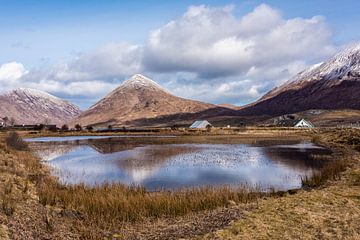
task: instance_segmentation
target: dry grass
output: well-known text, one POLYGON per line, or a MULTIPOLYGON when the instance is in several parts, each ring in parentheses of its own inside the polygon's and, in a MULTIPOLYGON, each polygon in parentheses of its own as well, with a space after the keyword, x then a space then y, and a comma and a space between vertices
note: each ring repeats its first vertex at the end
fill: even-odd
POLYGON ((323 186, 320 188, 312 188, 300 191, 294 195, 287 195, 281 198, 272 198, 265 200, 260 200, 255 206, 254 204, 246 205, 251 208, 243 212, 243 218, 237 221, 227 228, 208 234, 196 239, 360 239, 360 154, 348 148, 359 149, 359 143, 356 139, 360 136, 360 131, 356 130, 332 130, 321 131, 321 133, 314 138, 320 143, 332 146, 341 152, 337 161, 333 161, 328 164, 317 174, 312 178, 308 179, 303 183, 311 187, 323 186))
MULTIPOLYGON (((59 212, 73 217, 59 219, 45 212, 39 219, 48 236, 55 236, 61 226, 59 221, 63 221, 65 230, 77 232, 84 239, 103 239, 104 235, 109 236, 120 230, 124 222, 134 223, 147 222, 151 219, 174 218, 196 212, 201 212, 216 208, 237 205, 246 210, 245 218, 228 229, 205 237, 211 239, 215 237, 229 239, 251 239, 256 236, 263 239, 270 238, 305 238, 317 233, 319 237, 359 236, 359 191, 360 175, 358 171, 353 171, 348 181, 352 185, 332 186, 308 192, 302 191, 294 195, 281 193, 284 197, 279 198, 270 196, 279 194, 270 193, 266 194, 241 188, 237 190, 227 188, 215 189, 211 188, 191 189, 175 192, 169 192, 165 191, 150 193, 141 188, 129 187, 118 184, 109 184, 105 186, 89 187, 83 185, 73 186, 64 186, 58 183, 56 179, 50 177, 47 171, 39 161, 28 152, 18 151, 0 142, 0 171, 25 180, 20 184, 13 184, 17 181, 12 180, 13 188, 9 189, 2 188, 1 194, 9 193, 10 200, 18 201, 20 196, 33 194, 35 184, 37 202, 47 206, 38 209, 60 209, 59 212), (76 223, 73 227, 69 227, 72 223, 76 223), (300 236, 303 231, 304 237, 300 236), (352 209, 352 216, 349 209, 352 209)), ((313 180, 316 183, 308 186, 322 185, 329 180, 341 181, 339 170, 343 168, 339 165, 323 169, 322 175, 313 180)), ((349 144, 346 137, 337 137, 328 132, 325 136, 336 141, 344 141, 343 144, 349 144)), ((10 206, 9 216, 16 215, 19 210, 15 203, 13 213, 10 206)), ((357 144, 352 144, 352 148, 357 148, 357 144)), ((325 139, 319 138, 319 142, 325 139)))
POLYGON ((84 185, 68 186, 64 186, 59 184, 54 181, 51 182, 47 181, 39 186, 39 190, 40 202, 45 205, 49 205, 61 207, 67 209, 72 209, 86 215, 94 222, 111 226, 122 222, 143 220, 149 217, 151 218, 172 217, 184 215, 191 212, 195 212, 213 209, 219 207, 225 207, 233 203, 244 203, 251 202, 267 194, 255 191, 251 191, 244 188, 236 190, 224 187, 220 189, 212 188, 195 188, 172 192, 171 191, 147 192, 142 188, 138 187, 130 187, 119 184, 111 184, 94 187, 88 187, 84 185))
POLYGON ((29 149, 29 148, 28 144, 24 141, 23 140, 18 134, 19 133, 14 132, 9 132, 5 138, 5 142, 7 146, 16 150, 21 151, 28 151, 29 149))
POLYGON ((302 180, 302 186, 305 188, 312 188, 321 186, 329 180, 339 180, 340 176, 341 173, 345 171, 349 163, 345 160, 335 159, 337 160, 330 160, 330 162, 326 163, 324 167, 323 167, 318 171, 314 172, 312 176, 309 177, 305 176, 302 180))

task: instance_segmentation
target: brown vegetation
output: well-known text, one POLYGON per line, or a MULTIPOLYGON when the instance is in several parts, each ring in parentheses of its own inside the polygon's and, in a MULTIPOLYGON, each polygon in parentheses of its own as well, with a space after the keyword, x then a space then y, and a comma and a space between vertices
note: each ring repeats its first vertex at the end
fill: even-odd
MULTIPOLYGON (((128 187, 118 184, 109 184, 104 186, 88 187, 84 185, 70 186, 61 185, 57 180, 49 176, 47 170, 39 161, 28 152, 19 151, 11 145, 6 145, 0 142, 0 172, 5 173, 1 177, 7 180, 0 183, 1 195, 0 223, 9 226, 7 233, 13 239, 23 239, 27 233, 33 239, 57 238, 72 239, 103 239, 103 237, 137 239, 172 239, 192 236, 223 228, 231 221, 240 219, 243 214, 249 219, 242 220, 241 225, 233 225, 225 235, 219 234, 207 236, 209 238, 226 236, 227 239, 237 238, 250 228, 257 229, 262 223, 253 221, 253 217, 263 217, 264 221, 271 217, 277 225, 282 217, 291 213, 291 208, 287 214, 281 208, 281 204, 287 208, 297 204, 308 211, 317 211, 306 207, 313 201, 324 201, 324 197, 318 197, 317 193, 334 198, 333 208, 345 200, 329 192, 332 186, 308 192, 300 190, 296 195, 292 190, 288 193, 261 193, 243 188, 235 189, 224 188, 218 189, 209 188, 189 189, 176 192, 163 191, 150 193, 141 188, 135 187, 128 187), (297 203, 297 199, 301 199, 301 204, 297 203), (244 220, 249 226, 244 226, 244 220), (280 195, 284 197, 271 197, 280 195), (33 222, 26 221, 30 218, 33 222), (34 223, 36 227, 33 231, 34 223)), ((360 172, 353 167, 354 159, 345 158, 341 152, 338 159, 347 159, 347 161, 332 161, 310 179, 304 179, 304 185, 308 188, 322 186, 327 186, 328 182, 337 182, 342 181, 344 175, 342 171, 352 169, 348 176, 348 181, 352 188, 358 188, 360 184, 360 172)), ((345 146, 349 144, 352 148, 357 149, 356 136, 360 136, 359 132, 335 131, 331 130, 314 139, 319 142, 333 146, 345 146)), ((353 218, 349 217, 347 221, 350 229, 349 236, 356 236, 356 231, 353 227, 353 218)), ((301 215, 295 215, 287 220, 292 224, 297 221, 304 221, 301 215)), ((284 221, 282 231, 287 237, 291 228, 284 221)), ((231 137, 214 137, 213 141, 218 138, 232 142, 231 137)), ((305 222, 297 222, 300 227, 305 222)), ((201 141, 200 135, 195 141, 201 141)), ((352 210, 357 214, 358 208, 352 210)), ((2 229, 0 224, 0 237, 2 229)), ((347 204, 342 210, 346 209, 347 204)))
POLYGON ((16 150, 22 151, 26 151, 30 149, 29 148, 26 142, 15 132, 9 132, 5 138, 5 142, 7 146, 16 150))

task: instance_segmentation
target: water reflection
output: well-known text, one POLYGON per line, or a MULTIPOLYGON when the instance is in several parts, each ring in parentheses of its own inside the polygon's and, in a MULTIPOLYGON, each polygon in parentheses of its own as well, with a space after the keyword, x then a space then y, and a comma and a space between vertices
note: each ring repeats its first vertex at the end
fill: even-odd
POLYGON ((312 155, 330 154, 328 150, 309 143, 292 142, 288 144, 266 141, 265 143, 247 144, 240 143, 234 144, 208 143, 184 143, 180 140, 166 142, 153 139, 132 140, 108 138, 103 139, 79 140, 67 142, 31 142, 31 146, 36 150, 40 157, 52 167, 54 175, 58 176, 64 183, 75 184, 81 182, 91 185, 107 182, 120 182, 126 184, 134 184, 143 186, 149 190, 166 189, 172 189, 185 187, 209 185, 232 185, 245 184, 266 189, 271 187, 282 190, 301 187, 301 176, 309 175, 322 165, 318 161, 314 161, 312 155))

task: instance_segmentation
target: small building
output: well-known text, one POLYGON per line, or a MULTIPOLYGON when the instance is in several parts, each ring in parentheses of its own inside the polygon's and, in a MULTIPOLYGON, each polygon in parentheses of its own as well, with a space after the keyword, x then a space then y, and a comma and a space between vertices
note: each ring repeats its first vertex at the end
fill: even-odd
POLYGON ((198 120, 196 121, 188 128, 193 129, 208 129, 209 127, 213 127, 212 126, 207 120, 198 120))
POLYGON ((0 117, 0 126, 1 128, 6 127, 7 127, 8 118, 6 117, 0 117))
POLYGON ((287 127, 304 128, 313 128, 315 127, 313 123, 308 120, 302 119, 288 119, 284 120, 281 120, 277 122, 277 126, 282 127, 287 127))

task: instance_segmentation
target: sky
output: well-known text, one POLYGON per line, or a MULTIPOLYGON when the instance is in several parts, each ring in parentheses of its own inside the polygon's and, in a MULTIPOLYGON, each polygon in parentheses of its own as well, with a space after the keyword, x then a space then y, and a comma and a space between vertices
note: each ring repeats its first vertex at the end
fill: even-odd
POLYGON ((30 0, 0 0, 0 91, 7 91, 15 88, 26 87, 42 90, 71 101, 85 109, 93 104, 134 74, 141 73, 153 79, 173 93, 179 96, 217 104, 226 103, 241 105, 254 101, 273 88, 285 82, 297 73, 314 64, 324 61, 346 45, 360 41, 360 13, 360 1, 350 0, 256 1, 258 0, 228 1, 210 0, 206 1, 172 0, 125 1, 121 0, 64 0, 60 1, 30 0))

